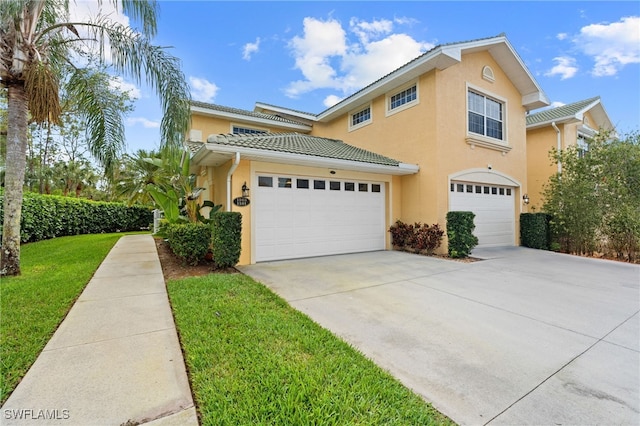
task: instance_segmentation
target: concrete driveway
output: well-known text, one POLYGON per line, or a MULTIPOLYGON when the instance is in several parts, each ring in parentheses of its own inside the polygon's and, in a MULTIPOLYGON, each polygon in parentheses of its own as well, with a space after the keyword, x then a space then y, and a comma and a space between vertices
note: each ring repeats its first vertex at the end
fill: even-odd
POLYGON ((347 341, 455 421, 464 424, 640 424, 640 267, 617 262, 589 259, 517 247, 474 251, 473 255, 484 259, 472 264, 389 251, 264 263, 239 268, 287 299, 290 304, 347 341))

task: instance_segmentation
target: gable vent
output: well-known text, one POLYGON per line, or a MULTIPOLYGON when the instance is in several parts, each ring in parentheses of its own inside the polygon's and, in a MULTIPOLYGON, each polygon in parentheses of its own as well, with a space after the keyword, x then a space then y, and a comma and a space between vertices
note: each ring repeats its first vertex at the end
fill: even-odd
POLYGON ((488 66, 484 66, 482 70, 482 78, 488 81, 493 82, 495 81, 495 78, 494 73, 491 67, 487 65, 488 66))

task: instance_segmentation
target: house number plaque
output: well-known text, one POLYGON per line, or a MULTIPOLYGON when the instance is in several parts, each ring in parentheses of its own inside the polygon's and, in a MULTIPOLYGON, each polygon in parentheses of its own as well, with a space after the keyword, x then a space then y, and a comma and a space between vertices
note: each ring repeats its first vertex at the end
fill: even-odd
POLYGON ((233 200, 233 203, 237 206, 243 207, 249 205, 250 203, 250 202, 249 198, 245 197, 238 197, 233 200))

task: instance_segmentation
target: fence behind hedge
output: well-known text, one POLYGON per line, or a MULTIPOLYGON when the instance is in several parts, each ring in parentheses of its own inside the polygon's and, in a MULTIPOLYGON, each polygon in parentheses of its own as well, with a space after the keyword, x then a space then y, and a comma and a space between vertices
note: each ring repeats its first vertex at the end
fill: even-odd
MULTIPOLYGON (((148 228, 153 220, 152 210, 146 207, 138 206, 128 206, 122 203, 100 202, 60 196, 44 195, 33 193, 24 193, 21 222, 21 241, 25 243, 69 235, 130 231, 148 228)), ((2 232, 3 210, 4 195, 0 195, 0 233, 2 232)))

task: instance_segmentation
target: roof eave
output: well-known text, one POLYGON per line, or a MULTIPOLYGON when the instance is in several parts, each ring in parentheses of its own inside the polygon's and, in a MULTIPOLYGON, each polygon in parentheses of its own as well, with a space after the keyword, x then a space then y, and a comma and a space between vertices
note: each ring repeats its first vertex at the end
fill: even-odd
POLYGON ((265 118, 255 117, 224 111, 215 110, 196 106, 191 106, 192 113, 196 113, 208 116, 224 118, 234 121, 254 124, 258 125, 269 126, 287 129, 305 132, 309 132, 312 130, 312 126, 300 124, 289 123, 276 120, 270 120, 265 118))
POLYGON ((421 58, 409 63, 403 67, 394 71, 376 82, 366 87, 352 96, 319 114, 316 121, 326 122, 348 112, 356 106, 373 99, 383 94, 396 87, 412 80, 425 73, 437 68, 443 70, 461 61, 461 50, 448 46, 444 46, 427 53, 421 58))
POLYGON ((213 154, 222 154, 222 157, 231 159, 236 152, 240 152, 241 158, 255 161, 261 161, 312 167, 316 167, 381 174, 394 175, 405 175, 414 174, 419 171, 419 166, 405 163, 400 163, 396 166, 330 158, 317 156, 241 147, 211 143, 206 143, 193 155, 192 160, 193 164, 197 166, 201 165, 205 166, 214 164, 208 164, 207 157, 213 154))

